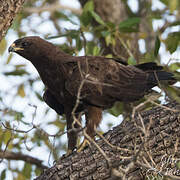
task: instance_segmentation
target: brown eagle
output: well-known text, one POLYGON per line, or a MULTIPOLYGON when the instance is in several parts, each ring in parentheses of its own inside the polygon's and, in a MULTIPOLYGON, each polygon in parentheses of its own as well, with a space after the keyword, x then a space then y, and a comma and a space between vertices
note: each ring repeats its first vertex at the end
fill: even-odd
MULTIPOLYGON (((86 131, 89 136, 93 138, 95 134, 95 130, 101 121, 102 117, 102 110, 112 107, 116 101, 131 102, 138 100, 151 90, 155 86, 157 86, 159 82, 164 81, 175 80, 172 73, 166 72, 162 70, 162 67, 153 62, 141 64, 133 66, 122 63, 115 59, 96 56, 85 56, 75 57, 65 53, 58 47, 49 42, 42 39, 36 36, 29 36, 31 37, 26 37, 16 40, 9 48, 9 52, 15 52, 27 59, 34 65, 47 89, 45 92, 43 97, 46 103, 60 115, 64 114, 66 115, 68 135, 68 150, 71 151, 76 147, 77 137, 77 131, 70 130, 72 127, 73 120, 72 115, 72 111, 77 101, 78 94, 79 92, 78 105, 76 111, 76 115, 78 116, 80 112, 84 111, 86 118, 86 131)), ((78 127, 77 122, 74 127, 78 127)))

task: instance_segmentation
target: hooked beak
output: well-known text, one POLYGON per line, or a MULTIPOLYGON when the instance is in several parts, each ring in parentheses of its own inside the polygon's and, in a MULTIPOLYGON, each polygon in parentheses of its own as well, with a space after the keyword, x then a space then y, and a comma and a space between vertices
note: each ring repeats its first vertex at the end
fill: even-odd
POLYGON ((17 48, 15 43, 14 43, 8 48, 8 52, 16 52, 22 50, 24 50, 24 48, 18 47, 17 48))

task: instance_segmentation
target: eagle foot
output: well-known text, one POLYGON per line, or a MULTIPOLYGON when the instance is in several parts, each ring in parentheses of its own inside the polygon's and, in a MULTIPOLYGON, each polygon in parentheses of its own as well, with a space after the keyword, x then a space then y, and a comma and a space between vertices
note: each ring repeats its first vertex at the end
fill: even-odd
POLYGON ((80 145, 77 150, 77 152, 80 152, 84 150, 85 148, 86 147, 91 144, 90 143, 87 139, 84 139, 84 140, 80 145))

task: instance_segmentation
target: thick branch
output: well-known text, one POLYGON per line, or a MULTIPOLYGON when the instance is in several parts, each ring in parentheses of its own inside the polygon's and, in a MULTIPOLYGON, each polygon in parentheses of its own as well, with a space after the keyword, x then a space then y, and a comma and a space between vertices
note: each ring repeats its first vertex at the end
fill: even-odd
POLYGON ((13 20, 15 17, 15 16, 20 10, 25 0, 1 0, 0 3, 0 42, 5 35, 8 29, 11 25, 13 20))
POLYGON ((111 166, 108 166, 107 162, 104 156, 93 146, 86 148, 83 152, 77 153, 76 152, 72 155, 66 158, 60 160, 52 167, 41 174, 36 180, 45 180, 74 179, 72 180, 81 179, 85 180, 88 179, 113 179, 116 175, 120 179, 143 179, 149 175, 155 175, 159 174, 169 176, 171 175, 179 177, 178 170, 174 164, 180 156, 180 146, 179 142, 180 134, 180 105, 176 103, 169 103, 166 108, 159 106, 135 115, 135 118, 130 121, 125 121, 121 124, 108 132, 104 136, 108 143, 102 139, 97 140, 97 144, 102 148, 108 158, 111 162, 111 166), (167 169, 172 167, 174 174, 168 174, 167 169), (109 143, 115 145, 113 147, 109 143), (166 160, 169 158, 171 162, 166 160))
POLYGON ((12 152, 6 150, 5 152, 1 151, 0 152, 0 157, 1 159, 14 160, 20 160, 24 161, 33 165, 35 165, 40 168, 43 169, 47 169, 48 167, 42 164, 42 161, 38 159, 28 155, 23 155, 25 154, 12 152))

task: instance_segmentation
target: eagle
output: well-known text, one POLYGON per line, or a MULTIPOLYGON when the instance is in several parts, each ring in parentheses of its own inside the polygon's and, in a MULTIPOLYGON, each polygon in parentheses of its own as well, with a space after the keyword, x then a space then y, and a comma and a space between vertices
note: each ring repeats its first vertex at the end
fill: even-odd
MULTIPOLYGON (((9 52, 15 52, 31 62, 37 70, 46 88, 43 98, 46 103, 60 115, 65 114, 67 123, 68 149, 69 154, 76 148, 78 133, 73 129, 79 128, 79 124, 74 122, 72 112, 76 105, 75 116, 79 117, 84 111, 86 120, 86 132, 92 139, 96 135, 96 130, 102 119, 102 111, 112 107, 114 103, 118 101, 125 102, 132 102, 140 99, 154 87, 163 81, 174 81, 175 79, 172 73, 164 71, 162 66, 158 66, 155 62, 151 62, 135 65, 129 65, 116 59, 99 56, 72 56, 64 52, 57 46, 37 36, 30 36, 18 39, 8 48, 9 52)), ((86 146, 87 142, 86 137, 82 147, 86 146)))

